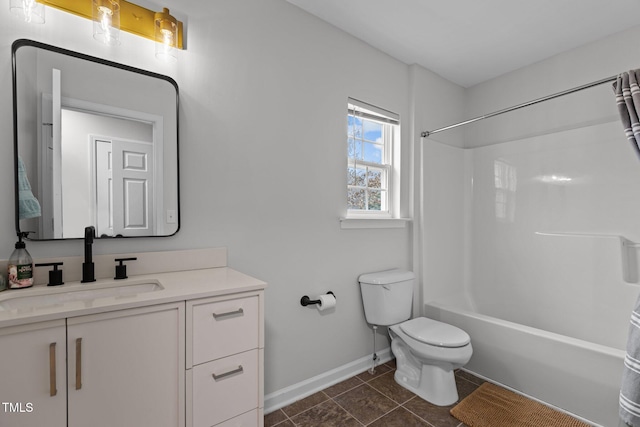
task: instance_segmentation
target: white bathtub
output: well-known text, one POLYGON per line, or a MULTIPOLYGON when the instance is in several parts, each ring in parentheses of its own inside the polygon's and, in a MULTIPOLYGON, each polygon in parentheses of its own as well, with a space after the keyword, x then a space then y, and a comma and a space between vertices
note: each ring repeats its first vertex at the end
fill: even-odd
POLYGON ((461 294, 425 304, 425 316, 460 327, 470 335, 474 351, 472 358, 465 369, 559 408, 595 425, 610 427, 618 426, 618 397, 624 357, 624 349, 610 347, 504 320, 479 312, 469 295, 461 294))

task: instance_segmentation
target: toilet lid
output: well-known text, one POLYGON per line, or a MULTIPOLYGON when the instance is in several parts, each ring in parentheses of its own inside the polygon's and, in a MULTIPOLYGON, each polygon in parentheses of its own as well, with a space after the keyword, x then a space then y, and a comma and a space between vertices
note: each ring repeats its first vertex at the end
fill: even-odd
POLYGON ((405 322, 400 325, 401 330, 409 336, 414 339, 424 343, 436 346, 453 348, 467 345, 470 341, 469 335, 464 331, 454 326, 434 320, 422 317, 420 317, 405 322))

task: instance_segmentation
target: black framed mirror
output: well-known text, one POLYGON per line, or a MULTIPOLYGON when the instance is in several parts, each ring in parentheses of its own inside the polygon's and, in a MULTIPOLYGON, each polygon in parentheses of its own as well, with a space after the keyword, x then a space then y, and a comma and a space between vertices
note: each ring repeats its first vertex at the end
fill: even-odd
POLYGON ((97 238, 169 236, 179 231, 178 84, 170 77, 22 38, 12 44, 16 228, 18 232, 30 231, 30 240, 76 239, 84 237, 84 227, 91 225, 95 226, 97 238))

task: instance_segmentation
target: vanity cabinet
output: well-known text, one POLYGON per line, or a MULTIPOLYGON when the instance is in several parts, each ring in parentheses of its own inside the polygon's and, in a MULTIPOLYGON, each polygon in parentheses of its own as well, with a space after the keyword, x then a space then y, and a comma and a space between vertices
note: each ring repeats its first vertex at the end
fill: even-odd
POLYGON ((263 371, 264 345, 263 292, 259 291, 227 296, 187 301, 186 373, 187 411, 187 425, 195 427, 255 427, 263 425, 263 371))
POLYGON ((182 302, 77 317, 42 323, 0 329, 0 401, 13 404, 7 409, 0 405, 0 426, 5 427, 87 427, 136 427, 140 426, 169 427, 184 426, 184 303, 182 302))
MULTIPOLYGON (((103 278, 91 285, 71 282, 51 290, 38 282, 32 289, 0 293, 0 427, 264 427, 264 282, 226 267, 226 251, 218 249, 130 254, 140 259, 139 265, 168 272, 144 272, 118 283, 103 278), (123 293, 121 287, 145 283, 157 283, 153 290, 123 293)), ((106 270, 97 276, 113 275, 112 262, 100 262, 106 270)), ((82 257, 63 259, 65 265, 81 265, 82 257)))

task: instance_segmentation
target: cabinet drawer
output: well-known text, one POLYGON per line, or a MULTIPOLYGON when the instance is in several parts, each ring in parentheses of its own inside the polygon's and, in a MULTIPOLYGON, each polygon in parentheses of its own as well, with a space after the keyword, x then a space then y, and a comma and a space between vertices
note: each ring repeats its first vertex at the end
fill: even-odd
POLYGON ((259 412, 257 409, 241 415, 217 425, 215 427, 259 427, 259 412))
POLYGON ((193 366, 223 357, 253 349, 258 347, 259 331, 259 296, 252 296, 213 302, 193 306, 193 335, 192 339, 193 359, 193 366))
POLYGON ((259 400, 258 395, 259 374, 258 363, 258 350, 252 350, 193 367, 192 385, 193 423, 194 427, 211 426, 222 422, 257 408, 259 400))

